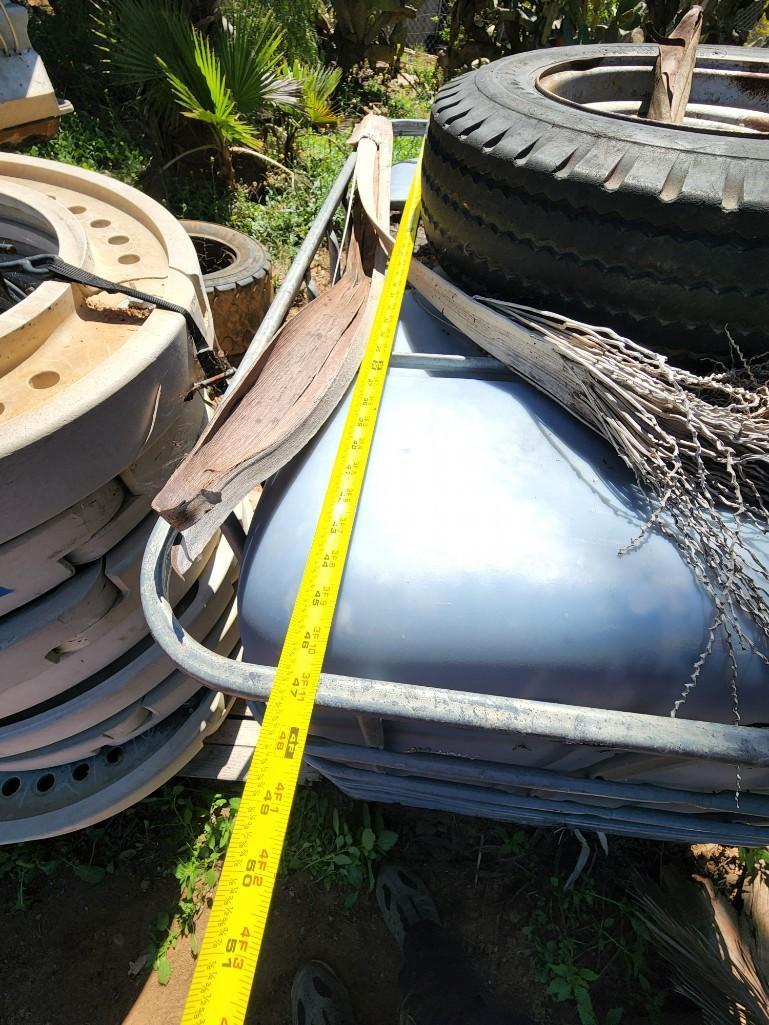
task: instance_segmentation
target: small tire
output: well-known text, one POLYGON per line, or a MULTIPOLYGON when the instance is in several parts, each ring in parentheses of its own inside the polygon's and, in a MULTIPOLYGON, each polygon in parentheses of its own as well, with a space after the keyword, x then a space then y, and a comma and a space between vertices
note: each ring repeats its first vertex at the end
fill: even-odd
POLYGON ((237 363, 247 349, 273 299, 272 266, 270 256, 262 245, 253 238, 228 227, 203 221, 182 220, 181 223, 193 242, 200 262, 202 276, 212 313, 216 337, 220 347, 230 361, 237 363))
MULTIPOLYGON (((439 262, 451 277, 469 291, 537 306, 612 327, 686 365, 705 358, 731 361, 729 333, 746 356, 757 358, 768 351, 769 299, 769 136, 731 128, 712 130, 688 119, 684 126, 663 125, 591 107, 583 98, 588 88, 605 88, 609 97, 622 67, 634 76, 633 100, 641 103, 647 79, 650 87, 657 47, 622 44, 554 49, 515 54, 447 82, 434 100, 423 163, 423 206, 425 229, 439 262), (577 100, 546 87, 552 81, 565 81, 577 100), (592 86, 604 73, 607 86, 592 86)), ((739 83, 769 72, 769 52, 703 45, 698 52, 692 103, 707 88, 708 76, 732 75, 731 104, 740 104, 745 117, 764 101, 739 83)))

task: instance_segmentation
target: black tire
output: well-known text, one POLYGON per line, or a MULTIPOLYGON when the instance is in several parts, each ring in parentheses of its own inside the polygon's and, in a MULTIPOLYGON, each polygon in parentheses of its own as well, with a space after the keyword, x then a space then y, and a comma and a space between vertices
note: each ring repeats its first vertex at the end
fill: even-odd
POLYGON ((199 259, 204 284, 212 312, 217 340, 224 353, 234 362, 245 352, 272 300, 273 295, 271 259, 263 246, 253 238, 233 229, 213 223, 183 219, 181 223, 191 238, 199 259))
MULTIPOLYGON (((657 47, 618 45, 551 49, 514 55, 452 80, 440 90, 433 105, 423 165, 423 208, 426 233, 445 271, 467 290, 546 308, 615 328, 644 344, 669 354, 676 362, 691 363, 702 357, 730 359, 728 331, 746 355, 753 358, 769 351, 769 136, 644 123, 629 117, 598 113, 539 91, 537 77, 557 65, 590 58, 590 64, 627 59, 651 72, 657 47)), ((769 52, 704 46, 698 50, 698 66, 742 63, 769 74, 769 52)))
POLYGON ((190 236, 195 246, 207 292, 228 291, 234 287, 245 288, 271 273, 271 261, 267 252, 259 242, 243 233, 219 224, 194 220, 181 220, 181 224, 190 236))

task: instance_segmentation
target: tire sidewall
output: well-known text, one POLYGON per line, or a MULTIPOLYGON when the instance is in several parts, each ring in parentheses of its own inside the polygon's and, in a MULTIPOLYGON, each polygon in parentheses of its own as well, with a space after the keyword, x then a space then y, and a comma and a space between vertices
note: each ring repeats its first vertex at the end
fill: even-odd
POLYGON ((215 290, 224 290, 258 280, 271 272, 270 257, 262 245, 253 238, 231 228, 209 222, 182 220, 181 223, 190 236, 206 239, 220 244, 231 250, 235 255, 233 262, 226 267, 212 273, 202 274, 204 284, 208 292, 215 290))

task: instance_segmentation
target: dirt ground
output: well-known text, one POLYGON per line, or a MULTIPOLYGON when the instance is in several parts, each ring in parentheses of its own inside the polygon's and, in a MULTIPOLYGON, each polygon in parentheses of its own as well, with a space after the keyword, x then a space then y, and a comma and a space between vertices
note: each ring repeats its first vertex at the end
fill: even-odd
MULTIPOLYGON (((27 908, 12 913, 16 883, 7 877, 0 882, 0 1024, 5 1025, 177 1025, 195 962, 186 939, 169 956, 174 969, 170 982, 162 987, 144 960, 150 928, 160 912, 174 906, 180 890, 173 873, 179 843, 163 837, 135 858, 117 858, 113 871, 95 886, 64 870, 37 876, 27 888, 27 908)), ((574 1004, 556 1004, 547 997, 523 928, 542 901, 549 875, 569 875, 579 849, 570 834, 526 831, 520 850, 508 857, 487 842, 494 824, 442 814, 386 807, 387 825, 401 835, 393 858, 420 873, 430 886, 447 926, 460 937, 480 974, 502 1002, 548 1025, 566 1025, 577 1020, 574 1004)), ((249 1025, 286 1025, 290 1020, 289 992, 294 971, 305 961, 317 957, 334 965, 351 990, 358 1020, 366 1025, 392 1025, 397 1019, 398 951, 377 911, 374 897, 366 892, 351 910, 345 909, 342 893, 326 890, 303 871, 284 875, 277 893, 248 1018, 249 1025)), ((608 859, 598 850, 586 876, 590 889, 621 895, 628 876, 630 862, 652 864, 661 857, 688 857, 687 849, 611 839, 608 859)), ((599 1022, 611 1006, 624 1005, 623 1025, 693 1025, 701 1020, 689 1005, 668 994, 663 1012, 652 1019, 629 993, 630 986, 600 973, 592 992, 599 1022)), ((644 969, 656 988, 666 987, 664 967, 653 962, 644 969)))

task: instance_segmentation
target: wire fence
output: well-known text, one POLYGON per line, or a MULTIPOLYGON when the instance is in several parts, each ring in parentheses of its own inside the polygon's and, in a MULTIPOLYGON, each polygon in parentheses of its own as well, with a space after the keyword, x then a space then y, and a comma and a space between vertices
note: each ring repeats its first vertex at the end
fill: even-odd
POLYGON ((436 53, 439 45, 439 32, 449 18, 450 6, 448 0, 424 0, 416 16, 407 22, 405 37, 406 46, 423 49, 430 53, 436 53))

